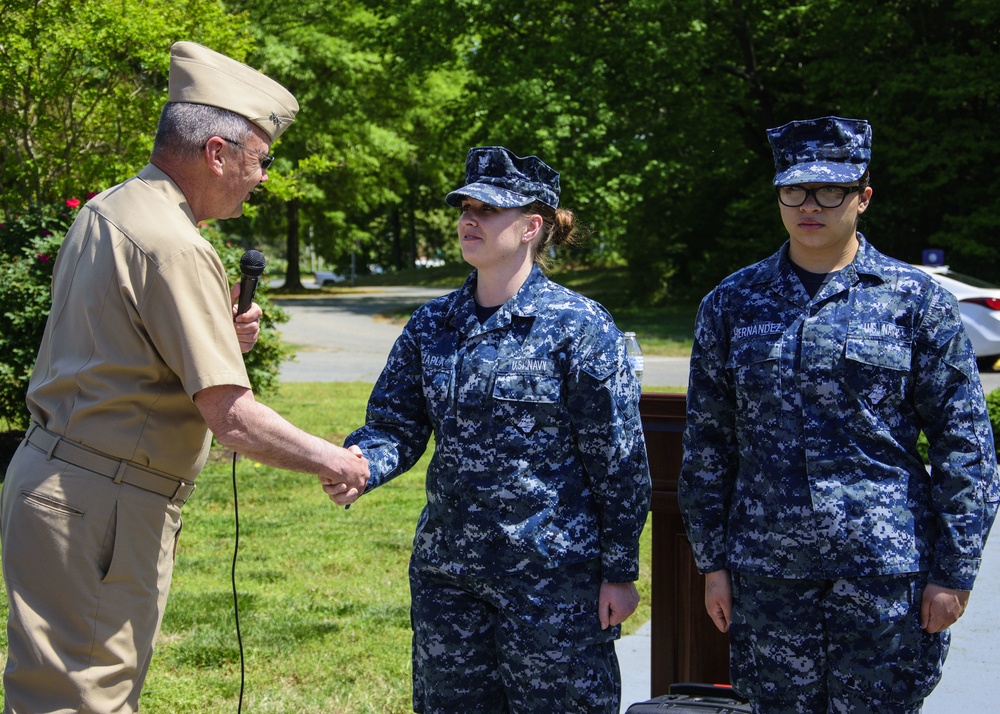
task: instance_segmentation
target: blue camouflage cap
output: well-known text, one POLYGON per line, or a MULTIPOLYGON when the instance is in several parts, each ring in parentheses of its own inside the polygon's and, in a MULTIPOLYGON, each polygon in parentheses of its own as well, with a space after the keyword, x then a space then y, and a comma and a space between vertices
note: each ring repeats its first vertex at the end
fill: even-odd
POLYGON ((445 198, 446 204, 459 208, 463 197, 473 198, 493 206, 505 208, 526 206, 537 200, 553 208, 558 207, 560 189, 559 174, 535 156, 519 157, 506 148, 497 146, 471 148, 467 155, 465 185, 461 188, 451 192, 445 198))
POLYGON ((773 182, 775 186, 783 186, 806 183, 848 183, 860 179, 866 170, 871 157, 872 131, 868 121, 830 116, 810 120, 794 121, 766 131, 773 152, 776 171, 773 182))

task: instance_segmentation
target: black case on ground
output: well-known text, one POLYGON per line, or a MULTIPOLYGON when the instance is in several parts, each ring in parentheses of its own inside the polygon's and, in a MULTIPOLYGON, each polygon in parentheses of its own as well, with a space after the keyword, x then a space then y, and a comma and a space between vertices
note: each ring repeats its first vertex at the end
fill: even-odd
POLYGON ((713 697, 700 697, 685 695, 668 694, 643 702, 633 704, 626 710, 626 714, 745 714, 751 712, 750 705, 737 702, 733 700, 713 697))
POLYGON ((750 704, 742 702, 728 687, 718 687, 708 684, 675 684, 670 687, 670 693, 644 702, 634 703, 626 710, 626 714, 745 714, 751 712, 750 704))

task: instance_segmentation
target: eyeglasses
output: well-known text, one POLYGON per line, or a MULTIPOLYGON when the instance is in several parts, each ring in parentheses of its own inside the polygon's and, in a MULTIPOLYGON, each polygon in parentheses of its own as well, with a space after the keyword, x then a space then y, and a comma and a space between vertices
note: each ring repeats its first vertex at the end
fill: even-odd
POLYGON ((273 162, 275 157, 273 156, 248 147, 241 143, 226 137, 219 137, 225 141, 241 148, 258 156, 260 160, 260 166, 263 171, 266 171, 273 162))
POLYGON ((825 208, 835 208, 841 206, 850 193, 861 191, 864 187, 860 185, 850 186, 825 185, 810 189, 800 185, 776 186, 777 197, 782 204, 788 207, 801 207, 811 194, 818 206, 825 208))

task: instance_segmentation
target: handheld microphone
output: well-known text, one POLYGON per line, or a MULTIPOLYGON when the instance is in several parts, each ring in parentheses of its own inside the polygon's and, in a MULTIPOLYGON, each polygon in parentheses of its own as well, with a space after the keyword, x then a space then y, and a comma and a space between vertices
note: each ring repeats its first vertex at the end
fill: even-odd
POLYGON ((237 315, 244 313, 249 309, 252 303, 259 279, 265 268, 265 259, 262 253, 256 250, 247 250, 240 260, 241 279, 237 315))

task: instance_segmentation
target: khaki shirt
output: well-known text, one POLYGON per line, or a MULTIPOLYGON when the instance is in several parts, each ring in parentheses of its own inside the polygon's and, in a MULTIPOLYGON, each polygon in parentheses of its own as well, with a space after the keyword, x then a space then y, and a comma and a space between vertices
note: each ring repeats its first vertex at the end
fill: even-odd
POLYGON ((211 245, 201 236, 182 191, 164 172, 149 164, 136 176, 88 201, 67 234, 54 266, 52 306, 26 398, 32 417, 45 428, 101 452, 186 479, 194 479, 206 460, 212 436, 191 397, 200 390, 217 385, 250 386, 234 327, 226 271, 211 245))

